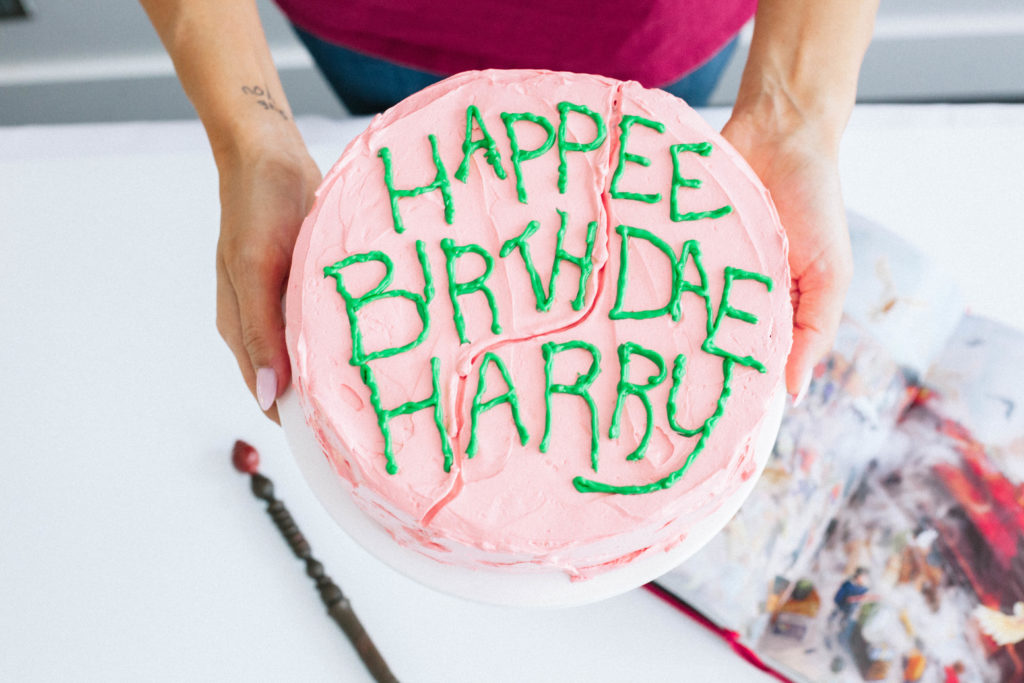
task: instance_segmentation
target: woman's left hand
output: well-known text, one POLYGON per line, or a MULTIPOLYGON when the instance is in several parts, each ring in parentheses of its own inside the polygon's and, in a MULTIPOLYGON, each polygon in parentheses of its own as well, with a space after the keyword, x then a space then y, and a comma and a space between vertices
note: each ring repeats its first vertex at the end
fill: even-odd
POLYGON ((797 120, 794 124, 778 125, 769 117, 755 117, 736 111, 721 133, 745 158, 771 193, 789 240, 789 258, 792 280, 791 293, 794 309, 793 344, 786 367, 786 386, 794 400, 801 399, 810 381, 814 366, 830 349, 839 325, 846 293, 852 277, 852 256, 838 173, 838 140, 817 131, 813 123, 797 120))

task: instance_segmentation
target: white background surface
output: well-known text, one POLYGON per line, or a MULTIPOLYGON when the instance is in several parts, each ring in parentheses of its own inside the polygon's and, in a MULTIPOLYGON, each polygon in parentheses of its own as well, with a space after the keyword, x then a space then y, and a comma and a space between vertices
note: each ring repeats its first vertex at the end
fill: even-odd
MULTIPOLYGON (((305 487, 276 426, 262 418, 214 328, 214 250, 218 220, 216 176, 199 124, 185 123, 0 129, 0 596, 0 681, 368 680, 355 653, 325 614, 310 581, 228 460, 233 440, 244 437, 262 450, 264 473, 271 477, 331 576, 343 587, 378 646, 402 681, 768 681, 713 636, 646 592, 637 591, 593 606, 554 611, 499 608, 464 602, 420 587, 370 558, 340 532, 305 487)), ((842 164, 849 207, 907 236, 955 275, 974 309, 1024 328, 1024 300, 1018 280, 1024 258, 1024 106, 858 108, 845 139, 842 164)), ((326 168, 360 123, 305 120, 302 126, 318 161, 326 168)), ((707 115, 718 126, 726 113, 715 109, 707 115)))

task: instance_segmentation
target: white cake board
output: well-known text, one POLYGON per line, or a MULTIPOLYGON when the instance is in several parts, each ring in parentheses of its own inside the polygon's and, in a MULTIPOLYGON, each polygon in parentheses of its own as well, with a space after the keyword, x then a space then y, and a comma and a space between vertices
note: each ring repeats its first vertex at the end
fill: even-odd
POLYGON ((755 443, 756 472, 710 515, 694 525, 684 541, 667 552, 649 554, 623 566, 606 571, 586 580, 573 581, 562 571, 521 573, 497 568, 468 568, 443 564, 397 543, 383 528, 357 508, 351 496, 349 485, 335 473, 307 424, 296 393, 290 388, 277 402, 282 426, 298 466, 316 497, 345 532, 375 557, 399 572, 430 588, 452 595, 485 603, 514 606, 561 607, 594 602, 620 594, 653 580, 679 565, 707 543, 725 526, 751 492, 770 456, 780 426, 785 403, 785 391, 781 388, 771 402, 755 443))

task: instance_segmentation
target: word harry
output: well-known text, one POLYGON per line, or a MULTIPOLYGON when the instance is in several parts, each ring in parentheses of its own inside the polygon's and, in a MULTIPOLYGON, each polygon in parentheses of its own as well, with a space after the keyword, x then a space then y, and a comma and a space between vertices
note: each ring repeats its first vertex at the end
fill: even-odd
MULTIPOLYGON (((715 340, 725 317, 756 325, 756 316, 729 303, 734 282, 753 281, 772 291, 772 279, 758 273, 726 266, 720 300, 713 303, 699 242, 687 239, 679 252, 651 231, 620 224, 614 230, 621 237, 615 302, 607 316, 613 320, 646 319, 664 316, 679 323, 684 293, 699 297, 708 316, 701 351, 722 358, 723 386, 713 413, 695 428, 684 427, 677 422, 677 397, 685 374, 686 358, 682 353, 671 359, 671 385, 665 408, 669 427, 681 437, 698 437, 681 467, 656 481, 632 485, 611 485, 577 476, 572 482, 578 491, 641 494, 668 488, 679 480, 704 448, 730 397, 733 371, 737 365, 765 373, 764 365, 751 356, 742 356, 719 347, 715 340), (669 259, 671 279, 669 300, 661 307, 627 311, 630 245, 645 242, 669 259), (686 278, 688 263, 697 274, 695 282, 686 278)), ((391 287, 395 264, 389 255, 378 250, 355 254, 324 268, 324 275, 336 280, 336 289, 344 301, 352 338, 351 364, 359 369, 383 436, 387 473, 399 471, 393 454, 390 424, 393 418, 429 409, 439 434, 446 472, 453 465, 453 452, 445 424, 440 388, 440 359, 431 357, 432 391, 428 397, 384 408, 371 362, 405 353, 426 341, 431 327, 431 303, 435 296, 434 276, 423 240, 415 240, 415 250, 424 284, 422 292, 391 287), (366 350, 359 318, 360 311, 373 302, 395 298, 413 303, 423 327, 415 339, 404 344, 375 350, 366 350), (378 284, 358 296, 345 287, 344 269, 365 262, 381 263, 385 271, 378 284)), ((580 271, 572 306, 577 312, 583 308, 589 279, 594 275, 593 251, 598 227, 596 221, 588 222, 584 255, 571 255, 562 247, 569 219, 568 213, 557 209, 560 219, 556 248, 549 275, 547 293, 531 254, 529 240, 539 229, 539 221, 530 221, 522 234, 504 242, 495 256, 478 244, 457 245, 451 238, 440 239, 454 326, 461 342, 468 343, 460 298, 473 292, 485 296, 491 315, 490 331, 499 335, 502 330, 499 312, 488 283, 496 258, 519 256, 528 274, 537 311, 550 311, 562 263, 568 263, 580 271), (466 283, 456 281, 456 261, 469 253, 484 261, 484 273, 466 283)), ((558 190, 564 193, 567 181, 566 152, 592 152, 606 140, 606 126, 598 115, 584 106, 564 102, 558 105, 560 117, 557 131, 545 118, 531 114, 502 114, 511 145, 511 161, 520 202, 526 203, 521 164, 557 145, 559 164, 558 190), (570 112, 588 116, 594 121, 597 133, 590 143, 566 142, 567 118, 570 112), (533 150, 521 150, 513 124, 528 120, 547 131, 546 143, 533 150)), ((538 360, 544 363, 545 426, 538 449, 548 451, 552 424, 551 397, 556 394, 575 395, 586 403, 591 417, 590 468, 598 472, 598 409, 589 391, 603 367, 600 349, 585 340, 572 340, 562 343, 543 343, 538 360), (571 384, 556 382, 556 356, 568 350, 590 354, 590 367, 571 384)), ((656 351, 628 341, 617 347, 618 379, 608 438, 618 439, 623 406, 629 395, 641 401, 647 415, 645 433, 627 460, 643 459, 654 427, 654 411, 648 393, 669 378, 669 362, 656 351), (636 355, 645 359, 657 370, 642 383, 630 380, 630 364, 636 355)), ((479 451, 477 431, 480 414, 507 403, 521 443, 525 446, 531 438, 521 419, 515 381, 500 356, 488 350, 479 361, 477 389, 470 410, 470 438, 465 455, 471 458, 479 451), (505 392, 485 400, 487 370, 493 365, 505 384, 505 392)), ((392 161, 388 148, 380 149, 395 231, 404 232, 397 201, 436 190, 442 194, 446 222, 451 224, 454 212, 447 173, 439 157, 436 136, 429 136, 437 174, 432 184, 403 191, 394 187, 392 161)), ((507 178, 494 139, 489 135, 475 105, 467 109, 463 160, 454 177, 465 183, 470 156, 481 149, 499 179, 507 178), (471 140, 474 123, 484 137, 471 140)), ((669 215, 674 222, 718 218, 732 212, 729 206, 702 212, 680 212, 676 199, 677 189, 700 187, 700 180, 681 177, 679 156, 687 151, 706 156, 712 151, 709 143, 670 145, 673 167, 669 215)), ((619 164, 612 176, 610 194, 614 198, 656 203, 662 195, 620 192, 617 187, 626 162, 649 166, 650 159, 626 151, 630 129, 638 123, 663 133, 663 123, 625 115, 619 125, 619 164)))

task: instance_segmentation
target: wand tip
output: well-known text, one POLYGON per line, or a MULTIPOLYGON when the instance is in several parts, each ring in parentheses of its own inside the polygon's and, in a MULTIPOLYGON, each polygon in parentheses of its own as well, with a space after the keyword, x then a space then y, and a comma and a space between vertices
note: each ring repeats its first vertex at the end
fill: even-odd
POLYGON ((232 462, 235 468, 242 473, 253 474, 257 472, 259 465, 259 453, 253 446, 242 440, 237 440, 234 445, 232 452, 232 462))

